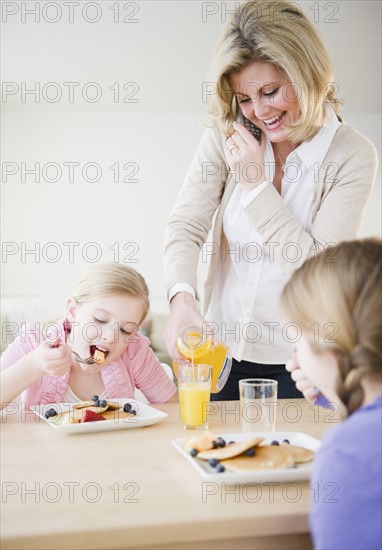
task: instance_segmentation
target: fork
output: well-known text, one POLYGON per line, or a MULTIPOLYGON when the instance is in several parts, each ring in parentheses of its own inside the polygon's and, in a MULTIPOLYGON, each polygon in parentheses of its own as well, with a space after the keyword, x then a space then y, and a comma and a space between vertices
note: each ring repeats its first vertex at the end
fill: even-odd
MULTIPOLYGON (((82 359, 76 352, 72 350, 72 352, 74 355, 76 360, 81 363, 86 364, 92 364, 96 363, 95 359, 91 356, 85 359, 82 359)), ((66 345, 68 338, 71 332, 71 327, 70 323, 66 318, 63 323, 63 327, 65 335, 65 336, 64 340, 66 345)))

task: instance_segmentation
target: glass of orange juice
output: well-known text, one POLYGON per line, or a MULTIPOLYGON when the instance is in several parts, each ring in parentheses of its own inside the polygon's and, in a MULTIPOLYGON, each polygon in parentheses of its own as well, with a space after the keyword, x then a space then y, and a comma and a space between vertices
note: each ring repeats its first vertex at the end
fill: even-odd
POLYGON ((208 429, 207 416, 207 406, 210 401, 212 365, 200 364, 183 363, 178 365, 178 384, 180 408, 180 417, 185 429, 208 429))

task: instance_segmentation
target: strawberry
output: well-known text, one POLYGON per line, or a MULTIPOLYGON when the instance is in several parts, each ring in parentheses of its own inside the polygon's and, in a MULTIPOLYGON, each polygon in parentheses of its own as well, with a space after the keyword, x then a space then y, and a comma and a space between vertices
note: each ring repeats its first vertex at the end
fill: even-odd
POLYGON ((102 415, 95 412, 91 410, 85 409, 83 411, 82 419, 81 417, 81 422, 90 422, 95 421, 106 420, 102 415))

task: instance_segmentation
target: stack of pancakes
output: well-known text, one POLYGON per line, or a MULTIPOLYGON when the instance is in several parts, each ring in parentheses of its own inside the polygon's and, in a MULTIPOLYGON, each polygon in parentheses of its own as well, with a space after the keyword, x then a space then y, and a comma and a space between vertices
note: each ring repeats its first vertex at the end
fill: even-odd
POLYGON ((184 444, 187 450, 195 449, 197 451, 196 458, 208 461, 214 459, 222 463, 226 469, 237 472, 257 470, 272 469, 290 468, 303 463, 310 462, 314 457, 315 453, 311 450, 298 446, 287 443, 266 445, 262 444, 265 438, 258 437, 243 441, 229 444, 222 447, 213 448, 212 441, 218 441, 218 437, 209 433, 197 438, 193 438, 184 444))

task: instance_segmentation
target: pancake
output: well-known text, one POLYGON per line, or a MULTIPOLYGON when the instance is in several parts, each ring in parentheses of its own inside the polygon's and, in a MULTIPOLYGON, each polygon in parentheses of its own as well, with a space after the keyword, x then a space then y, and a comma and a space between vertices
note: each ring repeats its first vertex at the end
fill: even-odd
POLYGON ((125 412, 122 410, 106 410, 108 411, 102 413, 102 416, 107 420, 120 420, 126 418, 136 418, 136 415, 129 413, 125 412))
POLYGON ((258 445, 265 439, 261 438, 252 438, 252 439, 245 441, 233 443, 225 446, 200 452, 197 454, 197 458, 208 460, 213 458, 219 460, 224 460, 232 458, 242 454, 249 449, 258 445))
POLYGON ((184 447, 187 450, 192 451, 190 450, 195 449, 199 452, 208 450, 213 448, 213 441, 218 441, 218 436, 209 431, 207 431, 201 435, 192 437, 185 442, 184 447))
POLYGON ((315 455, 314 451, 298 446, 288 444, 282 447, 284 449, 290 454, 291 454, 296 464, 306 463, 312 461, 315 455))
POLYGON ((96 348, 94 352, 93 358, 96 364, 102 364, 105 362, 106 358, 106 352, 103 351, 97 348, 96 348))
POLYGON ((47 419, 48 422, 57 425, 64 424, 79 423, 82 417, 83 409, 71 409, 71 410, 64 412, 58 414, 47 419))
POLYGON ((262 470, 288 468, 292 467, 294 464, 294 460, 292 454, 287 452, 287 451, 284 447, 268 445, 269 446, 261 445, 256 447, 256 454, 252 457, 242 455, 227 459, 223 463, 227 470, 230 470, 236 472, 246 472, 256 470, 262 470))

